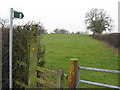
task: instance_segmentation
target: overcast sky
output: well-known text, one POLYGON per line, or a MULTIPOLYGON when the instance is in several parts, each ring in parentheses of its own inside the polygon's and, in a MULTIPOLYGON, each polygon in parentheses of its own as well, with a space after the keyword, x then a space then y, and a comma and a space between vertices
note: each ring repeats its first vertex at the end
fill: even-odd
POLYGON ((24 16, 24 18, 22 19, 16 19, 14 20, 14 24, 23 24, 29 21, 36 21, 36 22, 40 21, 48 31, 49 32, 50 32, 57 28, 63 28, 70 31, 70 32, 75 31, 73 32, 80 31, 85 31, 86 29, 84 22, 85 18, 85 13, 90 11, 93 8, 101 8, 105 10, 111 17, 114 21, 114 25, 115 27, 113 31, 114 32, 118 32, 118 1, 120 0, 1 0, 0 3, 0 18, 9 18, 10 12, 10 8, 13 8, 14 10, 23 12, 24 16))

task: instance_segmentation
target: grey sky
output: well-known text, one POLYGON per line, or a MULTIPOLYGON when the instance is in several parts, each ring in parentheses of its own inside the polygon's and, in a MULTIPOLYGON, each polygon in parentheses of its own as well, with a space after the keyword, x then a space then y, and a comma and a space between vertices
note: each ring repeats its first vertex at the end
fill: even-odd
POLYGON ((25 16, 22 20, 17 19, 15 20, 14 21, 15 24, 23 24, 29 21, 33 21, 31 20, 38 22, 38 21, 42 22, 45 28, 50 32, 57 28, 63 28, 70 31, 70 32, 75 31, 73 32, 80 31, 84 31, 86 30, 84 22, 85 17, 85 13, 90 11, 93 8, 101 8, 105 10, 111 17, 114 21, 115 28, 114 28, 113 32, 117 32, 118 30, 118 1, 120 0, 18 0, 1 0, 0 3, 1 3, 0 8, 0 18, 9 18, 9 17, 10 8, 14 8, 12 9, 23 12, 25 16))

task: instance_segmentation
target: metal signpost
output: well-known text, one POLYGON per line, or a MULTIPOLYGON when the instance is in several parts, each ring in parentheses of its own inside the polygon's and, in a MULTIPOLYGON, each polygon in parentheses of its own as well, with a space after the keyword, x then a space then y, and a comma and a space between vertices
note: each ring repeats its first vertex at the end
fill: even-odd
POLYGON ((120 0, 118 3, 118 33, 120 33, 120 0))
POLYGON ((0 90, 2 89, 2 29, 0 27, 0 90))
POLYGON ((13 26, 13 19, 16 18, 22 19, 24 16, 22 12, 14 11, 12 7, 10 10, 10 27, 9 40, 9 88, 12 89, 12 40, 13 26))

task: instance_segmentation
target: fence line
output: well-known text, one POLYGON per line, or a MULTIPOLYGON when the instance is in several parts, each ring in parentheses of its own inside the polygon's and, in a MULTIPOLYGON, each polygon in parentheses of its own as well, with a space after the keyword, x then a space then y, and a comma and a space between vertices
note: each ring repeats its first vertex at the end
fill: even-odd
POLYGON ((120 89, 120 87, 111 85, 103 84, 89 81, 81 80, 80 79, 80 71, 81 69, 86 70, 96 71, 109 73, 120 74, 120 71, 111 70, 101 69, 94 68, 84 67, 78 66, 78 82, 76 86, 76 88, 80 88, 80 83, 85 83, 95 85, 104 87, 113 88, 120 89))
POLYGON ((36 68, 37 71, 40 71, 44 73, 46 72, 50 74, 50 75, 57 76, 57 84, 54 84, 50 82, 44 80, 40 78, 37 78, 36 82, 38 82, 45 85, 46 86, 50 87, 51 88, 62 88, 62 86, 63 80, 68 79, 68 75, 66 74, 64 74, 63 70, 56 71, 47 69, 47 68, 42 67, 38 66, 36 68))
MULTIPOLYGON (((37 66, 35 71, 46 72, 50 74, 51 75, 56 76, 56 74, 58 78, 57 83, 58 84, 54 84, 50 82, 46 81, 41 78, 37 78, 36 74, 34 77, 36 78, 34 78, 35 80, 34 84, 35 83, 40 83, 50 88, 62 88, 62 86, 63 80, 68 79, 68 75, 67 74, 63 74, 65 73, 61 70, 57 71, 51 70, 48 69, 43 67, 37 66)), ((29 85, 16 80, 15 83, 21 86, 26 88, 30 88, 29 85)), ((26 66, 26 63, 18 61, 17 64, 21 65, 26 66)), ((38 88, 37 86, 36 88, 38 88)), ((32 84, 32 86, 33 86, 33 85, 32 84)))

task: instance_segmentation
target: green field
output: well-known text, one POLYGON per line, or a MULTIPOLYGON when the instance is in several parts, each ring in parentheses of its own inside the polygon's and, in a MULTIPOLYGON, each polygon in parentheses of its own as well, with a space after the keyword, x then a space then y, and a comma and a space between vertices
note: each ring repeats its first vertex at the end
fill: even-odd
MULTIPOLYGON (((69 35, 61 34, 53 34, 49 35, 45 34, 47 35, 43 35, 42 41, 46 48, 46 63, 45 67, 51 69, 55 70, 62 69, 65 71, 63 72, 69 75, 70 63, 70 58, 77 58, 78 60, 78 64, 79 66, 88 67, 98 68, 103 69, 114 70, 118 70, 118 57, 115 52, 114 52, 109 48, 108 48, 101 42, 92 39, 91 36, 87 35, 77 35, 73 34, 69 35)), ((114 74, 111 74, 100 72, 89 71, 85 70, 81 70, 81 77, 79 77, 83 80, 96 81, 100 83, 108 84, 113 85, 118 85, 118 75, 114 74)), ((87 89, 88 85, 86 84, 81 84, 81 87, 86 87, 87 89)), ((69 82, 65 81, 64 87, 68 87, 68 83, 69 82)), ((97 87, 92 85, 88 87, 97 87)))

